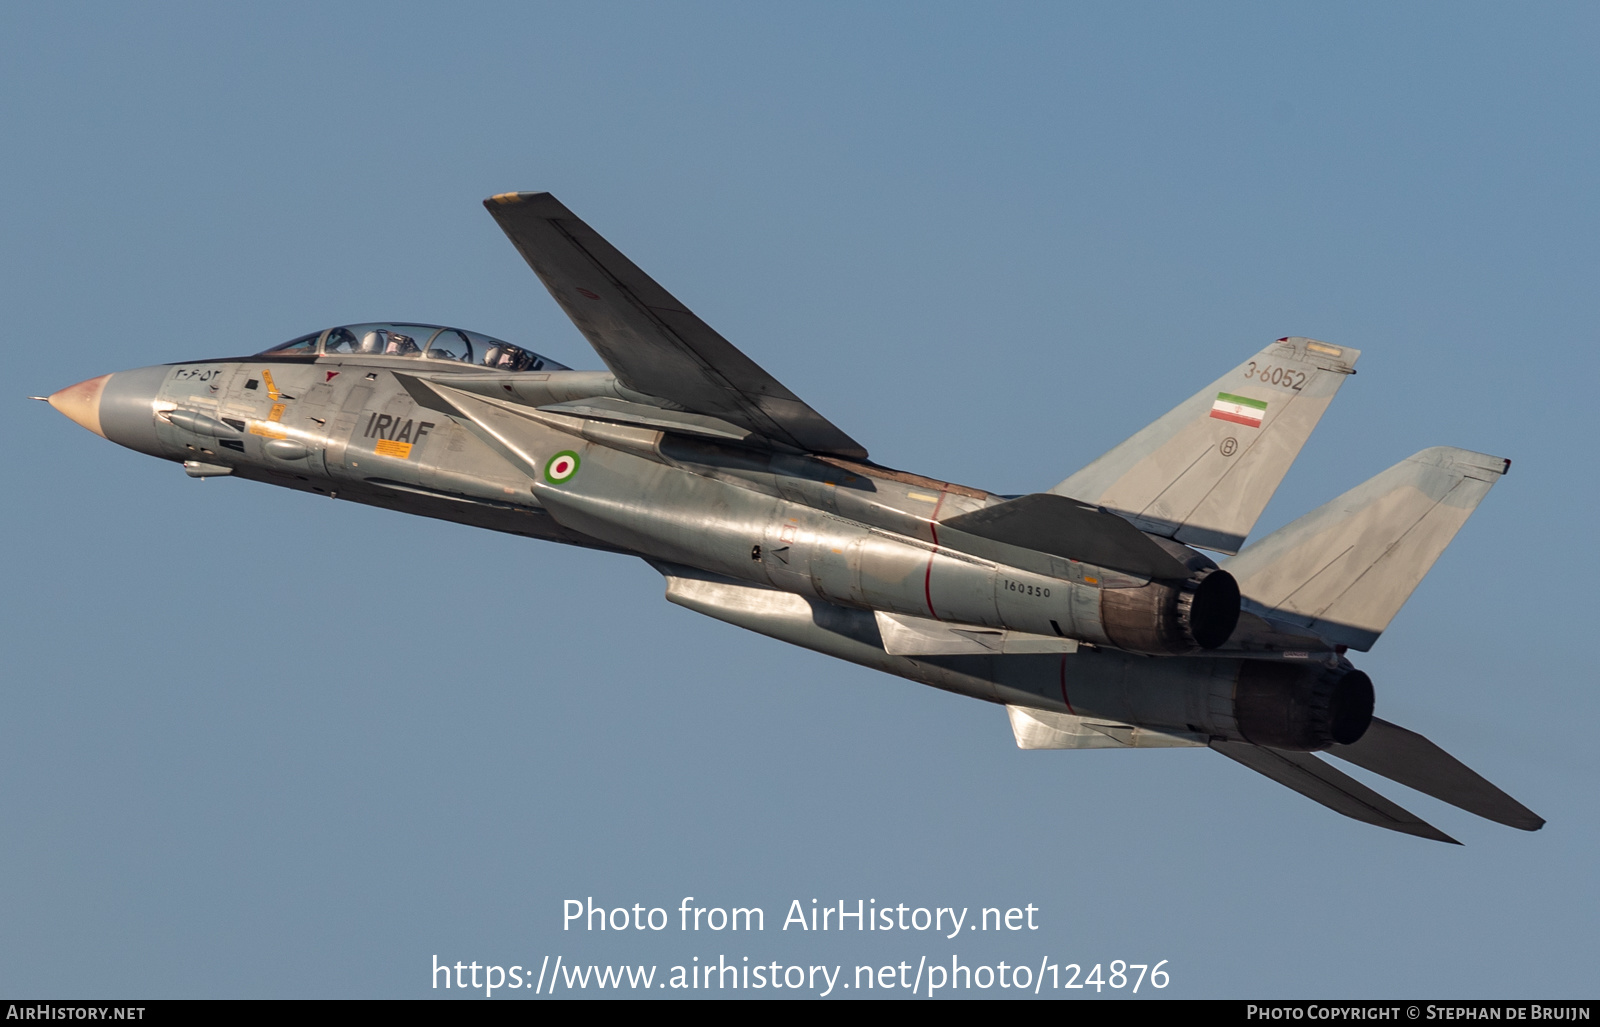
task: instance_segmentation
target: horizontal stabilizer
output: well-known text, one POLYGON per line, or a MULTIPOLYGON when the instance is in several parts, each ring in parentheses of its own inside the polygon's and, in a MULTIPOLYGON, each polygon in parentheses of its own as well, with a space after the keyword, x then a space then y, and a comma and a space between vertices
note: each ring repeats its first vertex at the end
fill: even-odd
POLYGON ((1295 336, 1277 341, 1049 491, 1119 512, 1141 529, 1197 547, 1228 553, 1237 552, 1343 382, 1353 373, 1359 351, 1295 336))
POLYGON ((729 421, 779 442, 802 450, 861 459, 867 450, 801 400, 719 334, 549 193, 504 193, 485 200, 485 206, 551 294, 626 389, 674 402, 690 411, 729 421))
POLYGON ((1166 748, 1171 747, 1197 747, 1207 744, 1200 736, 1170 734, 1108 720, 1082 717, 1008 704, 1007 709, 1017 745, 1022 749, 1166 748))
POLYGON ((1214 740, 1209 745, 1218 752, 1346 816, 1384 828, 1450 844, 1460 843, 1371 789, 1308 753, 1271 749, 1249 743, 1214 740))
POLYGON ((1148 578, 1185 579, 1191 572, 1157 543, 1120 516, 1060 495, 1038 492, 939 522, 941 526, 1017 547, 1028 549, 1148 578))
POLYGON ((1359 650, 1368 651, 1508 465, 1506 459, 1449 447, 1433 447, 1412 456, 1254 544, 1222 565, 1236 578, 1242 594, 1265 617, 1359 650))
POLYGON ((1502 824, 1527 831, 1535 831, 1544 826, 1544 820, 1421 735, 1375 717, 1361 739, 1352 745, 1333 745, 1326 752, 1374 773, 1475 814, 1502 824))
POLYGON ((894 656, 1072 653, 1078 650, 1078 640, 975 625, 956 624, 874 610, 885 651, 894 656))

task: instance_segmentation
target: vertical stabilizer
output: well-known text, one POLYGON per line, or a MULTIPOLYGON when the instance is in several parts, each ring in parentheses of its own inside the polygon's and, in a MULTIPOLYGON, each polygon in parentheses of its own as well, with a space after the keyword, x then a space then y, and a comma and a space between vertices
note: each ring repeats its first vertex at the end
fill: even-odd
POLYGON ((1276 342, 1049 491, 1116 511, 1143 530, 1195 546, 1231 554, 1237 552, 1346 377, 1352 374, 1360 351, 1293 336, 1276 342))
POLYGON ((1245 599, 1276 621, 1309 629, 1332 642, 1365 651, 1371 647, 1489 490, 1509 468, 1510 460, 1450 447, 1433 447, 1412 456, 1245 549, 1223 565, 1234 576, 1245 599))

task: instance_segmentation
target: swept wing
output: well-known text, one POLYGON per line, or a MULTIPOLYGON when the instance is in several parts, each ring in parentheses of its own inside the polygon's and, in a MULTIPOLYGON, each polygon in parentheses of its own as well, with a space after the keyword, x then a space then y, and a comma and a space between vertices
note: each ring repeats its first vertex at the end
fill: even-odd
POLYGON ((486 200, 484 204, 550 293, 625 388, 673 403, 688 411, 728 421, 780 443, 805 451, 861 459, 867 457, 866 449, 810 407, 698 317, 549 193, 504 193, 486 200))

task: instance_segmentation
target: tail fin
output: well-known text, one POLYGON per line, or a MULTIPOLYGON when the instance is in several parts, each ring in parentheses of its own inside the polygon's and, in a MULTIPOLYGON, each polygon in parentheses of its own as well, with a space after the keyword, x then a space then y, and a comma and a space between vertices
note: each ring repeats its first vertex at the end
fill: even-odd
POLYGON ((1110 509, 1132 520, 1140 529, 1199 547, 1231 554, 1237 552, 1346 377, 1352 374, 1359 351, 1292 336, 1270 346, 1049 491, 1110 509))
POLYGON ((1265 608, 1273 619, 1309 629, 1335 643, 1364 651, 1370 648, 1492 486, 1509 468, 1510 460, 1450 447, 1433 447, 1411 457, 1254 544, 1223 565, 1236 579, 1245 598, 1265 608))

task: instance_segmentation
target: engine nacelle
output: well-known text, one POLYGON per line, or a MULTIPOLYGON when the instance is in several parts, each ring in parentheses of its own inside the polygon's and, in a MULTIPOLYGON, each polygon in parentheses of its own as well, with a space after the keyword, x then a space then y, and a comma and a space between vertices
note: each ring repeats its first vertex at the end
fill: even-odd
POLYGON ((1276 661, 1244 660, 1239 671, 1235 693, 1235 716, 1241 735, 1255 744, 1286 750, 1317 751, 1334 744, 1352 744, 1360 739, 1373 719, 1374 693, 1371 679, 1360 670, 1288 664, 1276 661))
POLYGON ((1203 649, 1215 649, 1226 643, 1237 625, 1242 599, 1236 581, 1228 572, 1214 567, 1204 568, 1179 586, 1154 581, 1139 588, 1103 588, 1100 598, 1100 618, 1105 635, 1115 647, 1134 652, 1162 654, 1181 654, 1203 649))

